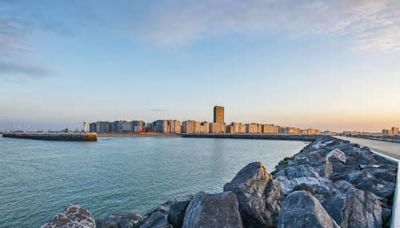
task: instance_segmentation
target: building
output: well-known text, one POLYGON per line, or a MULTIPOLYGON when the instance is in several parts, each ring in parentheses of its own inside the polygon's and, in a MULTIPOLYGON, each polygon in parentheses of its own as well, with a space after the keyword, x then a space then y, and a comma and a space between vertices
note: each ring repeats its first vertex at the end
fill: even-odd
POLYGON ((225 133, 226 131, 226 127, 224 123, 214 122, 209 124, 209 133, 225 133))
POLYGON ((205 122, 201 122, 200 125, 200 133, 201 133, 205 134, 210 132, 209 128, 210 124, 211 123, 205 122))
POLYGON ((232 122, 231 124, 227 126, 227 131, 225 132, 232 134, 243 133, 242 131, 241 133, 242 127, 242 123, 232 122))
POLYGON ((157 121, 152 122, 150 127, 153 132, 164 133, 164 134, 171 133, 175 133, 177 134, 181 132, 181 125, 180 121, 176 120, 157 120, 157 121))
POLYGON ((90 123, 89 126, 89 131, 92 132, 97 132, 96 125, 96 123, 94 122, 92 123, 90 123))
POLYGON ((254 134, 258 133, 258 124, 254 123, 248 123, 250 124, 245 124, 245 128, 246 128, 245 132, 247 133, 254 134))
POLYGON ((151 123, 151 130, 155 132, 162 133, 168 133, 169 129, 168 131, 168 121, 166 120, 157 120, 151 123))
POLYGON ((172 133, 177 134, 181 133, 181 122, 177 120, 168 120, 168 131, 169 129, 168 133, 172 133))
POLYGON ((215 106, 213 112, 214 110, 214 123, 218 123, 223 124, 225 123, 224 118, 224 107, 220 106, 215 106))
POLYGON ((399 128, 397 127, 392 127, 391 130, 393 135, 399 135, 399 128))
POLYGON ((382 131, 382 135, 387 136, 392 136, 394 134, 392 130, 393 129, 383 129, 382 131))
POLYGON ((96 132, 101 133, 105 133, 110 132, 111 127, 111 123, 107 121, 100 121, 96 122, 96 128, 95 126, 96 132))
POLYGON ((315 135, 320 134, 320 130, 316 129, 305 129, 301 131, 302 134, 309 135, 315 135))
POLYGON ((131 123, 125 120, 120 120, 112 122, 111 127, 111 132, 116 132, 120 133, 125 132, 133 132, 133 131, 131 123))
POLYGON ((284 128, 283 129, 283 133, 286 134, 301 134, 302 132, 302 130, 298 128, 292 127, 286 127, 284 128))
POLYGON ((276 126, 272 124, 262 124, 262 133, 267 134, 278 134, 279 132, 279 128, 281 127, 277 126, 276 126))
POLYGON ((135 120, 130 122, 132 131, 136 133, 141 132, 143 132, 145 129, 145 122, 140 120, 135 120))
POLYGON ((181 132, 184 133, 188 134, 197 133, 201 133, 201 123, 199 121, 191 120, 187 120, 182 122, 181 132))

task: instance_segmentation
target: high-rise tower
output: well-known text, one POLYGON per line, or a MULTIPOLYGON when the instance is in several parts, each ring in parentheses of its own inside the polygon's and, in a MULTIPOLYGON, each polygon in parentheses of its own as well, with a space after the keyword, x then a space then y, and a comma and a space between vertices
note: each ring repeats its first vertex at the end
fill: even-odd
POLYGON ((215 123, 219 123, 224 124, 224 107, 220 106, 215 106, 213 110, 214 112, 214 121, 215 123))

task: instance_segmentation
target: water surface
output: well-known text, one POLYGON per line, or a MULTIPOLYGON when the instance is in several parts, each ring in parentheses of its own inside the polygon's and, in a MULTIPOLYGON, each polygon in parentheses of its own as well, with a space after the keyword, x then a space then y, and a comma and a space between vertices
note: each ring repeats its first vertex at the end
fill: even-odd
POLYGON ((143 213, 152 207, 167 200, 200 191, 215 192, 221 191, 224 184, 232 179, 237 172, 249 162, 262 161, 270 172, 282 158, 295 154, 307 144, 305 142, 234 139, 219 139, 164 137, 102 138, 96 143, 41 141, 5 138, 0 138, 0 213, 0 227, 39 227, 70 203, 78 203, 91 211, 97 219, 111 211, 127 210, 143 213))

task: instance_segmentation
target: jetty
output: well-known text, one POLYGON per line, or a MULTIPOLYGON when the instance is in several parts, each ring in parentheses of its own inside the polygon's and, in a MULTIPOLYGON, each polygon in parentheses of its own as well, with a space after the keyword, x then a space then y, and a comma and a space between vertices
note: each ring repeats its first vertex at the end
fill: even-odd
POLYGON ((2 133, 2 136, 8 138, 30 139, 39 140, 61 141, 73 141, 92 142, 96 142, 97 140, 97 133, 55 133, 23 132, 12 132, 8 133, 2 133))

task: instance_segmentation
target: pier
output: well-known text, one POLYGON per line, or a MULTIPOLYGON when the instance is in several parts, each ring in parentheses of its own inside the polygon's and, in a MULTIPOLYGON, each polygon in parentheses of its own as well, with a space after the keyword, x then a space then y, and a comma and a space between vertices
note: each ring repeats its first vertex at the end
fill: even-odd
POLYGON ((40 140, 61 141, 73 141, 92 142, 96 142, 97 140, 97 133, 40 133, 34 132, 30 133, 22 132, 14 132, 12 133, 3 133, 2 135, 3 137, 12 138, 29 139, 40 140))

